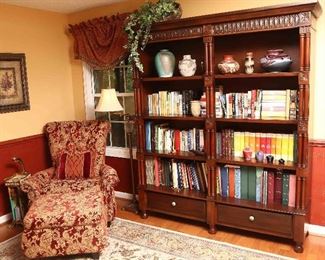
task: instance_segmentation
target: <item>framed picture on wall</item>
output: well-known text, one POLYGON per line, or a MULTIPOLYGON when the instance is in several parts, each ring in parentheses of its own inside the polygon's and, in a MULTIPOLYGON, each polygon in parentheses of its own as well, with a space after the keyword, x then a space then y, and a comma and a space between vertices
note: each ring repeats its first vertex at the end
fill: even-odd
POLYGON ((0 53, 0 113, 12 112, 17 111, 25 110, 29 110, 30 108, 27 79, 26 65, 25 54, 19 53, 0 53))

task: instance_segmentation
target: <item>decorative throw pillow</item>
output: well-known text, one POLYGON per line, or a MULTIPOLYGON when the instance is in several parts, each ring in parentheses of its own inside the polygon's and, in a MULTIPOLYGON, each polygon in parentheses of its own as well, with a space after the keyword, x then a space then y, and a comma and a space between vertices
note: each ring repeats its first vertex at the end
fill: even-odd
POLYGON ((64 153, 60 155, 58 161, 56 164, 56 175, 57 179, 82 179, 82 178, 86 179, 92 176, 91 171, 93 167, 92 162, 92 157, 91 152, 85 152, 83 153, 75 153, 71 154, 67 153, 64 153))

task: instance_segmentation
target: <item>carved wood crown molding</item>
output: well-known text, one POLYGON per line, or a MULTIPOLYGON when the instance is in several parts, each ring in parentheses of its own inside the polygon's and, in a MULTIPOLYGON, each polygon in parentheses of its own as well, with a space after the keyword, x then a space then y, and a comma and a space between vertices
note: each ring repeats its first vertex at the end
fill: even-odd
MULTIPOLYGON (((302 12, 298 13, 285 15, 256 18, 249 19, 230 22, 225 22, 209 25, 210 27, 209 33, 214 36, 232 34, 254 32, 269 30, 288 29, 292 28, 303 27, 308 28, 311 24, 312 16, 312 12, 302 12)), ((202 26, 197 26, 185 28, 178 28, 173 30, 157 31, 152 32, 152 38, 150 42, 164 41, 166 40, 188 38, 195 38, 202 37, 208 32, 203 30, 204 25, 202 26)), ((177 23, 177 19, 175 22, 177 23)))

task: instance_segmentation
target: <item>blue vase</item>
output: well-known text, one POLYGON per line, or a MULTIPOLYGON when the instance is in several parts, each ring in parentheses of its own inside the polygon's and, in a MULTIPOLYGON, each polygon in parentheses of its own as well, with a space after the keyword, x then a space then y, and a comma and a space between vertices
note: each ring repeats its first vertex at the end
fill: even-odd
POLYGON ((166 49, 162 49, 156 54, 155 59, 155 64, 157 72, 159 77, 172 77, 173 75, 174 70, 175 66, 175 57, 173 53, 166 49))

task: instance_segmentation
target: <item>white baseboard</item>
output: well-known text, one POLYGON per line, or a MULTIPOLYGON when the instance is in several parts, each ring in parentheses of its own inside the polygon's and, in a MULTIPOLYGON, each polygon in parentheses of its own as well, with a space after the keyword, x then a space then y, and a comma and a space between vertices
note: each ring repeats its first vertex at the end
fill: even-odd
POLYGON ((305 224, 305 230, 306 230, 312 235, 325 237, 325 226, 316 225, 310 224, 305 224))
POLYGON ((7 214, 2 216, 0 216, 0 224, 7 222, 12 219, 12 214, 10 213, 7 214))
POLYGON ((132 198, 132 194, 124 192, 116 191, 115 190, 115 194, 117 198, 119 198, 131 200, 132 198))

